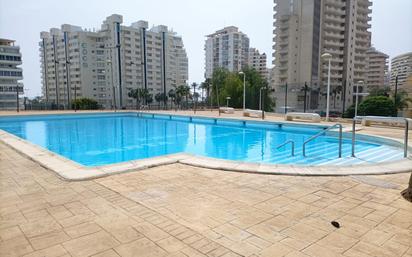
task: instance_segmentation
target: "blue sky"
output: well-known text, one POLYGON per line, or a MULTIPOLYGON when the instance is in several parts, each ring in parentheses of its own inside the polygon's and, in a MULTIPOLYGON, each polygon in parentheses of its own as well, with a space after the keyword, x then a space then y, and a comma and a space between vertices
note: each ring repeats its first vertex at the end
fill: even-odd
MULTIPOLYGON (((237 26, 250 37, 251 45, 268 54, 268 65, 271 65, 272 44, 273 0, 162 0, 119 0, 113 1, 91 0, 74 0, 68 1, 46 0, 0 0, 0 37, 14 39, 21 47, 23 58, 24 85, 27 90, 27 95, 32 96, 41 94, 39 55, 38 44, 40 31, 48 30, 52 27, 59 27, 64 23, 82 26, 84 28, 99 28, 104 18, 114 13, 122 14, 126 25, 138 20, 148 20, 150 25, 156 25, 163 24, 167 25, 183 37, 189 60, 189 82, 202 82, 204 72, 204 36, 224 27, 231 25, 237 26)), ((403 53, 412 51, 412 0, 373 0, 372 12, 372 43, 377 49, 386 53, 392 57, 403 53)))

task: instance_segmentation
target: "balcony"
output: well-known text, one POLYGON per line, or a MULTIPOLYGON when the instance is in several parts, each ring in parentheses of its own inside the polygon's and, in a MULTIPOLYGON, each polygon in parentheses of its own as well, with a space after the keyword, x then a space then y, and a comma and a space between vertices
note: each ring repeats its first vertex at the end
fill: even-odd
POLYGON ((328 13, 336 15, 342 16, 346 14, 345 10, 342 10, 342 8, 336 8, 330 5, 326 4, 326 9, 325 7, 326 13, 328 13))
POLYGON ((325 17, 325 22, 330 22, 341 23, 345 23, 345 18, 340 17, 342 16, 332 15, 326 14, 325 17))
POLYGON ((332 40, 342 40, 344 39, 344 35, 340 33, 335 33, 326 31, 324 35, 325 35, 325 38, 328 38, 332 40))

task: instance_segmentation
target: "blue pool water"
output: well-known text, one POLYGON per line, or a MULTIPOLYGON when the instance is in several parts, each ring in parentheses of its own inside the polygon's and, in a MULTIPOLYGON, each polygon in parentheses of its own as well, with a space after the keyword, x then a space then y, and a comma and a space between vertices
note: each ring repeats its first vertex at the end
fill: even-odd
MULTIPOLYGON (((247 162, 314 165, 329 164, 335 164, 338 154, 338 139, 330 136, 322 136, 307 145, 307 158, 302 157, 302 146, 303 142, 323 129, 319 126, 304 126, 270 123, 234 121, 221 119, 193 118, 178 116, 151 115, 145 114, 140 117, 135 113, 119 113, 117 114, 104 114, 45 116, 33 116, 0 118, 0 129, 8 132, 86 166, 98 166, 183 152, 203 156, 232 160, 239 160, 247 162), (287 140, 294 140, 296 144, 296 156, 291 158, 291 147, 287 146, 280 149, 275 148, 287 140)), ((356 146, 357 152, 363 157, 354 160, 350 158, 340 159, 340 163, 375 162, 399 157, 402 153, 400 149, 371 143, 358 141, 356 146), (387 158, 376 158, 376 152, 387 153, 393 151, 387 158)), ((350 157, 351 142, 344 138, 343 145, 343 157, 350 157)))

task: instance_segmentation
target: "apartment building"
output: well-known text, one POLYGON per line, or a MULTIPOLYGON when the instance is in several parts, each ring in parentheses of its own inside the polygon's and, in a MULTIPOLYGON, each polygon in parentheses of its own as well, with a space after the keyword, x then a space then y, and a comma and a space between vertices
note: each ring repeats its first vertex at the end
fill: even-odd
POLYGON ((388 75, 388 60, 389 56, 379 51, 372 47, 366 51, 366 57, 367 63, 365 77, 365 85, 367 88, 369 90, 381 88, 386 88, 384 87, 388 86, 386 79, 388 75))
POLYGON ((398 85, 398 89, 406 89, 406 82, 408 78, 412 75, 412 52, 409 52, 392 58, 391 63, 391 72, 390 85, 392 90, 395 90, 396 80, 398 85))
POLYGON ((167 26, 161 25, 148 29, 148 22, 140 21, 133 23, 129 26, 122 25, 123 19, 121 15, 114 14, 106 18, 99 30, 89 30, 76 26, 64 24, 60 29, 53 28, 48 32, 41 32, 40 50, 42 77, 42 93, 45 101, 59 108, 70 108, 70 104, 73 100, 84 97, 95 99, 103 108, 134 108, 135 100, 129 97, 128 93, 133 89, 146 87, 153 96, 160 93, 167 94, 169 90, 178 85, 186 84, 188 77, 188 60, 182 38, 174 32, 169 30, 167 26))
POLYGON ((259 50, 255 48, 250 48, 249 51, 248 64, 249 68, 255 69, 255 70, 259 72, 261 76, 268 80, 269 80, 269 74, 267 66, 267 57, 265 53, 260 54, 259 50))
POLYGON ((224 68, 232 72, 237 72, 248 66, 249 62, 249 39, 246 34, 242 33, 236 26, 230 26, 206 36, 205 51, 206 58, 205 77, 208 78, 212 78, 214 69, 219 67, 224 68))
POLYGON ((14 40, 0 38, 0 110, 16 110, 17 106, 22 107, 22 103, 18 100, 20 95, 24 94, 23 83, 18 82, 23 79, 22 68, 17 67, 22 64, 22 56, 20 52, 20 47, 16 45, 14 40))
POLYGON ((358 80, 365 80, 365 75, 367 62, 365 53, 370 46, 371 38, 370 28, 371 0, 274 0, 274 39, 273 52, 275 71, 275 88, 277 97, 277 106, 293 110, 302 110, 306 102, 308 109, 315 110, 326 110, 326 97, 328 73, 328 62, 320 57, 326 52, 332 55, 331 64, 331 94, 330 109, 336 111, 341 111, 353 104, 353 91, 358 80), (303 90, 305 82, 310 91, 303 90), (287 107, 285 102, 286 90, 288 90, 287 101, 287 107))

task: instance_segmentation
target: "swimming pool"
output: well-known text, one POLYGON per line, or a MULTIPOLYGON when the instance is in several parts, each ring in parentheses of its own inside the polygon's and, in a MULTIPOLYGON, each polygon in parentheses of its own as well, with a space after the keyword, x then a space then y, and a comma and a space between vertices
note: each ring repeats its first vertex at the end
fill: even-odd
POLYGON ((0 117, 0 129, 26 140, 83 165, 91 167, 144 159, 178 153, 183 153, 229 160, 258 163, 306 165, 345 165, 361 163, 376 163, 386 161, 402 159, 403 155, 402 148, 366 141, 357 141, 356 146, 357 158, 350 158, 351 152, 351 142, 347 139, 343 140, 343 158, 338 159, 338 139, 331 135, 320 137, 307 145, 307 158, 302 155, 302 143, 325 128, 321 126, 235 120, 153 114, 123 113, 105 113, 101 114, 52 115, 0 117), (293 140, 296 144, 296 155, 291 157, 291 147, 276 148, 287 140, 293 140))

